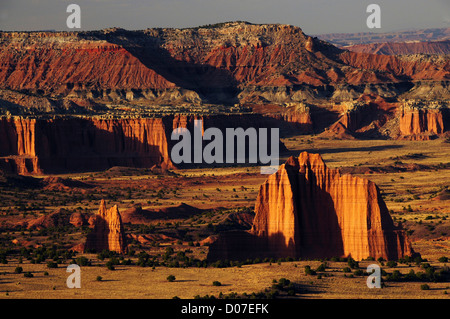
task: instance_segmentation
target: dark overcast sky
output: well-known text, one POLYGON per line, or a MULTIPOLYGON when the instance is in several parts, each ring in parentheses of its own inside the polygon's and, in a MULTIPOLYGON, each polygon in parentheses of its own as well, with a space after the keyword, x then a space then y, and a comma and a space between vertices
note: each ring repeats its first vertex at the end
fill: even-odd
POLYGON ((67 30, 66 23, 67 16, 66 9, 68 4, 75 3, 81 6, 81 30, 91 30, 112 27, 120 27, 131 30, 158 27, 190 27, 228 21, 242 20, 254 23, 279 23, 300 26, 306 34, 319 34, 341 32, 385 32, 414 29, 450 27, 450 0, 375 0, 371 1, 357 0, 279 0, 275 1, 269 0, 137 0, 124 1, 116 0, 0 0, 0 30, 22 30, 26 31, 41 30, 67 30), (381 10, 381 29, 368 29, 366 25, 367 16, 366 7, 372 3, 380 4, 381 10))

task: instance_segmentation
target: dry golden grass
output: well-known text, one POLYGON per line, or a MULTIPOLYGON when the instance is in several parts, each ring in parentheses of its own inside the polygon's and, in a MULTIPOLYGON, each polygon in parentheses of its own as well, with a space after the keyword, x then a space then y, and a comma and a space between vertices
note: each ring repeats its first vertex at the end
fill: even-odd
MULTIPOLYGON (((145 298, 170 299, 176 296, 183 299, 199 296, 226 294, 233 292, 250 294, 261 291, 271 286, 274 279, 286 278, 300 284, 302 293, 296 295, 297 298, 339 298, 352 299, 393 298, 448 299, 450 291, 450 282, 428 283, 430 290, 420 290, 421 282, 387 282, 383 289, 369 289, 366 284, 366 276, 344 277, 345 273, 341 270, 348 265, 344 262, 330 262, 325 273, 332 276, 319 278, 315 276, 305 274, 304 267, 309 264, 314 269, 320 265, 321 261, 295 261, 270 264, 266 263, 227 268, 174 268, 158 267, 154 269, 135 266, 118 266, 112 271, 104 267, 89 266, 81 267, 81 288, 67 289, 66 280, 69 275, 64 267, 48 270, 45 265, 21 265, 25 271, 33 271, 34 278, 26 278, 21 274, 14 274, 15 264, 1 265, 0 270, 3 274, 0 278, 1 285, 0 298, 20 298, 65 299, 69 298, 84 299, 104 298, 111 299, 140 299, 145 298), (170 283, 166 278, 173 274, 177 279, 170 283), (223 286, 214 286, 212 281, 219 281, 223 286), (102 276, 101 282, 96 280, 97 276, 102 276), (50 275, 43 275, 46 270, 50 275)), ((417 266, 400 265, 395 268, 385 268, 388 272, 397 269, 406 274, 412 269, 419 271, 417 266)), ((364 261, 359 263, 362 270, 366 269, 368 265, 375 262, 364 261)))
MULTIPOLYGON (((66 264, 56 269, 48 269, 45 264, 30 264, 26 261, 21 265, 25 271, 32 271, 34 278, 26 278, 21 274, 13 273, 17 263, 0 264, 0 298, 171 298, 175 296, 182 298, 235 292, 240 294, 258 292, 270 287, 273 279, 286 278, 301 284, 304 290, 297 298, 449 298, 445 291, 450 292, 450 283, 428 283, 431 290, 420 290, 421 282, 387 282, 384 289, 369 289, 366 285, 366 276, 350 278, 345 277, 342 269, 347 263, 329 263, 330 267, 327 271, 330 277, 307 276, 304 271, 305 264, 315 269, 321 261, 298 261, 269 264, 265 263, 226 268, 177 268, 157 267, 153 270, 148 267, 116 265, 116 270, 110 271, 104 265, 98 266, 82 267, 82 289, 70 289, 66 287, 66 264), (171 274, 176 276, 175 282, 167 282, 166 277, 171 274), (213 281, 220 281, 223 286, 212 286, 213 281), (103 281, 96 281, 97 276, 101 276, 103 281), (50 275, 44 276, 46 270, 50 275)), ((401 221, 407 229, 413 230, 413 248, 432 264, 444 266, 436 260, 442 256, 450 257, 450 201, 434 200, 430 197, 437 191, 449 185, 450 169, 436 166, 442 163, 447 164, 450 158, 450 145, 440 140, 418 142, 385 140, 359 141, 322 140, 312 136, 299 136, 283 140, 294 156, 303 151, 320 153, 330 168, 354 168, 395 166, 400 157, 403 164, 421 164, 428 168, 414 171, 372 173, 359 175, 375 182, 384 194, 387 206, 396 221, 401 221), (432 220, 426 220, 428 215, 437 216, 432 220), (412 154, 423 154, 418 157, 407 157, 412 154), (436 226, 434 230, 428 229, 429 226, 436 226)), ((142 202, 145 208, 157 208, 177 205, 183 202, 201 208, 253 206, 260 184, 268 177, 258 174, 259 167, 227 167, 227 168, 179 170, 176 177, 139 175, 126 177, 118 176, 110 179, 90 178, 90 174, 64 175, 69 178, 95 181, 102 185, 121 188, 131 185, 147 185, 154 189, 165 188, 171 190, 179 186, 176 196, 169 195, 157 200, 144 192, 141 198, 109 200, 107 205, 118 204, 121 210, 128 208, 135 202, 142 202)), ((68 207, 81 205, 93 211, 97 210, 98 202, 83 201, 68 207)), ((397 269, 406 274, 411 269, 418 271, 419 267, 402 265, 387 271, 397 269)), ((372 262, 364 261, 359 263, 363 270, 372 262)))

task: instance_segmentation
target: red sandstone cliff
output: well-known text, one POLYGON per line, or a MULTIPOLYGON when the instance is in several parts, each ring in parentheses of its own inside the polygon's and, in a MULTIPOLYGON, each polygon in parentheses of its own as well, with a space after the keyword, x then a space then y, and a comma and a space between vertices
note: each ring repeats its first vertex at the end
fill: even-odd
POLYGON ((106 207, 105 200, 102 200, 98 212, 91 221, 93 228, 92 232, 88 234, 85 245, 85 251, 94 251, 99 252, 106 250, 114 251, 118 253, 124 253, 126 250, 126 239, 120 214, 116 205, 108 209, 106 207))
POLYGON ((401 138, 415 140, 426 140, 442 134, 449 130, 450 126, 450 113, 448 109, 442 108, 408 108, 403 107, 400 111, 400 118, 399 125, 401 138))
POLYGON ((345 257, 350 256, 357 260, 369 257, 382 257, 389 260, 394 260, 413 253, 410 242, 402 229, 395 227, 377 186, 371 181, 349 175, 341 175, 338 170, 328 169, 319 155, 302 152, 298 158, 290 157, 260 188, 255 207, 255 216, 251 231, 225 234, 212 245, 208 257, 212 259, 226 258, 231 259, 247 256, 298 257, 306 258, 345 257))
POLYGON ((35 144, 35 136, 34 132, 35 130, 36 120, 32 119, 12 118, 0 117, 0 156, 11 155, 20 155, 34 156, 36 155, 35 144))
POLYGON ((395 138, 398 136, 398 119, 399 115, 398 112, 399 104, 395 102, 389 102, 378 96, 371 94, 363 94, 357 100, 341 102, 337 105, 334 105, 334 109, 337 115, 337 120, 332 124, 325 128, 324 132, 319 135, 322 137, 340 139, 344 139, 388 137, 395 138))
POLYGON ((313 124, 309 107, 303 103, 289 103, 288 105, 282 106, 274 104, 250 104, 246 105, 255 113, 260 114, 266 117, 274 118, 283 122, 283 125, 279 128, 291 128, 291 131, 295 131, 295 133, 313 133, 313 124))
POLYGON ((129 31, 118 29, 86 32, 46 33, 38 32, 28 33, 0 32, 0 88, 56 97, 67 96, 105 101, 134 100, 169 102, 184 100, 203 100, 215 103, 245 101, 250 98, 274 102, 302 101, 306 95, 324 98, 339 85, 354 85, 377 84, 382 91, 387 89, 380 84, 430 80, 449 80, 450 65, 447 57, 437 60, 421 58, 408 58, 351 52, 340 49, 320 40, 305 35, 299 27, 278 24, 256 25, 247 23, 231 22, 208 28, 170 29, 149 29, 141 31, 129 31), (283 93, 279 88, 287 88, 283 93))
POLYGON ((36 135, 35 133, 36 119, 17 119, 2 117, 0 117, 0 168, 8 172, 12 172, 21 174, 36 173, 42 173, 36 153, 36 135))
POLYGON ((400 81, 401 78, 412 81, 427 80, 437 81, 449 79, 450 61, 444 57, 437 63, 418 57, 416 58, 412 57, 392 56, 361 53, 347 51, 340 54, 340 60, 345 64, 358 69, 364 70, 364 72, 347 73, 346 82, 350 84, 367 83, 377 83, 389 81, 400 81))
MULTIPOLYGON (((173 145, 179 141, 171 141, 172 130, 179 127, 187 128, 193 132, 194 119, 203 120, 203 129, 213 127, 221 129, 225 133, 225 128, 268 128, 268 142, 270 142, 270 128, 279 128, 286 129, 284 120, 280 120, 273 117, 254 114, 241 115, 212 115, 198 116, 184 115, 166 116, 161 118, 101 119, 97 118, 59 117, 51 119, 40 118, 36 119, 10 118, 0 117, 0 170, 21 174, 33 174, 101 170, 108 169, 114 166, 141 167, 160 167, 164 169, 171 169, 176 168, 170 158, 170 152, 173 145)), ((284 146, 280 141, 280 152, 285 150, 284 146)), ((224 142, 224 155, 226 150, 224 142)))
POLYGON ((90 170, 106 169, 115 166, 124 166, 147 167, 157 166, 165 168, 173 168, 169 155, 169 146, 168 135, 171 131, 171 127, 167 127, 162 118, 148 119, 92 119, 73 118, 39 119, 0 118, 0 168, 20 174, 50 172, 90 170))

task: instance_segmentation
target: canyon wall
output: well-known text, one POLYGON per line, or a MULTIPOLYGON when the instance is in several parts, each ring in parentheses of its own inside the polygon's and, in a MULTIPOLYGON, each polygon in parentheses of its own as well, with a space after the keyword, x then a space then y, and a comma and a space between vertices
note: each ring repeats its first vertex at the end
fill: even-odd
POLYGON ((35 135, 36 119, 25 119, 21 118, 15 119, 12 118, 0 117, 0 156, 13 155, 19 155, 36 156, 35 141, 35 135))
POLYGON ((295 134, 304 134, 313 133, 313 129, 314 125, 309 105, 303 103, 293 102, 283 105, 283 106, 275 104, 245 104, 251 111, 262 116, 275 119, 279 123, 283 124, 278 126, 286 135, 294 133, 295 134))
MULTIPOLYGON (((225 128, 255 128, 257 132, 261 128, 268 128, 268 143, 270 139, 270 128, 279 128, 280 137, 313 132, 314 123, 309 112, 288 112, 275 105, 262 107, 254 107, 255 113, 230 115, 174 115, 157 118, 120 118, 72 117, 38 118, 0 117, 0 169, 19 174, 38 174, 105 170, 114 166, 176 168, 170 157, 171 148, 179 141, 171 140, 172 131, 179 127, 188 128, 192 133, 195 119, 202 120, 202 134, 206 128, 214 127, 219 128, 225 137, 225 128)), ((380 128, 395 116, 399 116, 399 122, 395 121, 396 128, 389 127, 399 133, 398 138, 422 140, 442 136, 450 129, 448 108, 404 108, 398 109, 396 105, 377 101, 377 103, 370 102, 355 106, 341 106, 342 112, 336 123, 330 122, 328 129, 321 135, 337 138, 351 138, 362 136, 370 137, 379 136, 380 128)), ((224 138, 222 152, 226 154, 226 138, 224 138)), ((284 145, 280 142, 280 152, 286 151, 284 145)), ((203 147, 210 142, 203 140, 203 147)), ((192 136, 191 141, 192 148, 194 141, 192 136)))
POLYGON ((2 117, 0 117, 0 169, 9 172, 24 174, 32 173, 37 174, 42 173, 37 155, 36 154, 36 136, 35 132, 36 128, 36 119, 25 119, 21 118, 17 119, 2 117))
POLYGON ((334 123, 325 128, 324 132, 319 135, 326 138, 343 139, 368 138, 397 138, 398 134, 398 113, 399 103, 388 101, 378 96, 371 94, 365 94, 360 96, 357 100, 351 101, 347 101, 334 105, 337 118, 334 123))
POLYGON ((0 168, 9 171, 21 174, 58 173, 70 171, 85 171, 106 169, 115 166, 149 167, 156 166, 167 168, 173 168, 168 152, 169 144, 167 138, 167 130, 163 119, 101 119, 69 118, 41 119, 4 118, 0 119, 0 132, 3 132, 0 145, 0 168))
MULTIPOLYGON (((283 128, 285 121, 256 114, 245 115, 218 115, 204 116, 182 115, 166 116, 159 118, 130 118, 114 119, 67 117, 29 119, 0 117, 0 169, 10 172, 21 174, 38 174, 105 170, 114 166, 121 166, 149 168, 154 166, 169 169, 176 168, 170 157, 171 148, 178 140, 171 140, 172 131, 176 128, 181 127, 187 128, 192 134, 191 141, 194 142, 193 135, 194 119, 203 121, 202 134, 206 128, 213 127, 220 129, 225 137, 226 128, 256 128, 267 128, 269 133, 267 142, 270 143, 270 128, 283 128)), ((284 145, 279 141, 280 151, 285 151, 284 145)), ((226 154, 225 139, 223 145, 223 154, 226 154)), ((210 141, 204 141, 204 145, 210 141)))
POLYGON ((450 130, 450 110, 446 108, 402 108, 400 111, 400 118, 399 125, 401 138, 413 140, 426 140, 435 138, 450 130))
POLYGON ((370 257, 394 260, 413 253, 410 242, 403 230, 395 226, 391 218, 377 186, 369 180, 349 175, 341 175, 339 171, 327 168, 320 155, 303 152, 298 158, 291 157, 275 174, 271 175, 261 187, 255 205, 255 217, 250 231, 223 235, 211 246, 208 259, 238 259, 243 256, 252 257, 292 257, 299 258, 351 257, 358 260, 370 257))

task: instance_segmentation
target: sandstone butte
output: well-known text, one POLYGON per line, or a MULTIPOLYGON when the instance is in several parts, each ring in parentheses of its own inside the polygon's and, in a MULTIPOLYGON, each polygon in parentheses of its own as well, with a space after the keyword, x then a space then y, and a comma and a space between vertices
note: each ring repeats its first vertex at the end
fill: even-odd
POLYGON ((117 205, 107 209, 104 199, 102 200, 98 212, 90 222, 93 226, 92 232, 88 234, 84 248, 85 251, 93 251, 100 252, 104 250, 114 251, 118 253, 122 253, 126 252, 126 238, 120 214, 117 205))
POLYGON ((261 257, 325 258, 334 257, 351 257, 360 260, 370 257, 395 260, 414 253, 409 240, 402 228, 395 226, 377 186, 369 180, 349 175, 341 175, 338 170, 327 168, 320 155, 303 152, 298 158, 292 157, 261 185, 255 207, 255 217, 250 231, 239 231, 224 233, 210 246, 208 260, 225 259, 230 260, 261 257))

